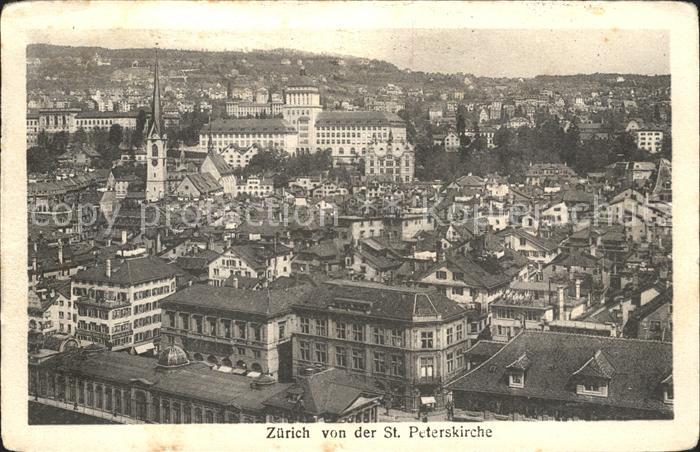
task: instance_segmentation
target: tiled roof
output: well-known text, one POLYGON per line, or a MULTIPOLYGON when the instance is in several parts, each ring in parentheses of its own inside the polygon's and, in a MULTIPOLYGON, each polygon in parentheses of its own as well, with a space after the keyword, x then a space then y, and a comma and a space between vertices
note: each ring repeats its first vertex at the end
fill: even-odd
POLYGON ((583 366, 573 373, 573 375, 596 378, 611 379, 614 375, 616 371, 606 356, 601 350, 597 350, 595 353, 583 366))
POLYGON ((74 280, 117 284, 120 285, 133 285, 151 281, 165 279, 176 276, 179 272, 177 268, 156 257, 150 256, 129 258, 123 260, 113 259, 111 263, 111 277, 107 277, 105 263, 102 263, 90 268, 77 273, 73 278, 74 280))
POLYGON ((479 340, 475 345, 468 349, 465 353, 472 356, 486 356, 491 357, 504 347, 506 343, 502 342, 485 340, 479 340))
POLYGON ((195 285, 177 292, 160 301, 164 309, 170 306, 186 306, 203 311, 210 310, 256 314, 266 316, 276 316, 289 311, 292 304, 305 297, 309 288, 305 286, 281 290, 259 290, 237 289, 233 287, 216 287, 209 285, 195 285))
POLYGON ((219 119, 212 121, 211 128, 211 133, 282 133, 289 134, 296 133, 296 129, 286 121, 278 118, 260 119, 237 118, 235 119, 219 119))
POLYGON ((215 152, 211 152, 207 154, 207 159, 209 159, 215 167, 221 176, 229 175, 234 173, 234 169, 227 163, 222 155, 215 152))
POLYGON ((255 390, 251 389, 251 378, 214 371, 204 363, 196 362, 165 372, 158 371, 155 359, 118 352, 102 351, 89 353, 79 350, 54 356, 40 365, 56 368, 68 373, 98 380, 113 382, 127 386, 138 380, 148 383, 152 391, 223 405, 230 405, 246 411, 260 411, 263 407, 262 402, 277 393, 285 390, 291 385, 283 383, 277 383, 267 386, 262 386, 255 390))
POLYGON ((584 335, 526 330, 519 334, 488 360, 455 381, 450 385, 453 390, 571 402, 575 402, 663 412, 668 413, 672 408, 663 403, 659 390, 659 385, 672 371, 672 347, 669 343, 584 335), (599 357, 596 364, 603 374, 611 374, 610 368, 615 368, 609 383, 608 397, 578 395, 573 384, 576 372, 586 366, 597 353, 599 357), (522 388, 513 388, 508 386, 507 367, 525 353, 530 361, 522 388), (603 353, 607 364, 602 361, 603 353))
POLYGON ((297 306, 304 308, 339 310, 337 302, 355 302, 364 306, 364 311, 351 311, 355 314, 364 315, 374 318, 384 318, 410 321, 415 316, 440 316, 445 319, 467 314, 467 309, 458 303, 433 290, 414 288, 390 286, 375 283, 340 280, 329 281, 306 294, 297 306))
POLYGON ((377 111, 321 111, 316 118, 316 126, 337 125, 365 125, 378 126, 401 125, 405 124, 403 120, 397 115, 392 113, 377 111))
POLYGON ((379 389, 365 382, 361 378, 340 369, 331 368, 302 378, 285 392, 280 392, 263 402, 264 405, 290 410, 294 409, 297 404, 286 397, 288 391, 300 395, 303 402, 303 412, 314 415, 321 415, 328 414, 337 416, 341 415, 363 396, 370 398, 379 397, 383 392, 379 389))
POLYGON ((209 172, 204 174, 191 174, 187 175, 185 179, 190 181, 194 188, 201 194, 207 194, 220 191, 223 189, 222 187, 214 178, 209 172))

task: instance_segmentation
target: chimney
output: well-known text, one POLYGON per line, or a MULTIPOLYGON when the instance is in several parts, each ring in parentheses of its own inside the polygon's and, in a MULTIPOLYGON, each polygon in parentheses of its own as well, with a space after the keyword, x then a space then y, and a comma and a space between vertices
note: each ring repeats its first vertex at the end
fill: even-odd
POLYGON ((105 265, 106 265, 105 273, 108 278, 111 278, 111 259, 106 259, 105 265))
POLYGON ((37 258, 35 254, 32 258, 32 268, 35 272, 37 269, 37 258))
POLYGON ((121 233, 121 242, 122 244, 126 244, 127 242, 127 232, 126 230, 122 230, 121 233))
POLYGON ((233 281, 232 279, 233 283, 233 287, 236 289, 240 288, 239 287, 238 280, 238 278, 234 276, 233 281))
POLYGON ((581 281, 580 279, 576 279, 575 284, 575 297, 577 300, 581 298, 581 281))
POLYGON ((36 254, 38 250, 38 243, 39 242, 35 241, 33 243, 33 249, 36 254))
POLYGON ((58 258, 59 264, 63 264, 64 261, 63 256, 63 245, 61 240, 59 238, 58 243, 58 258))
POLYGON ((565 309, 565 291, 564 293, 565 286, 558 286, 558 310, 559 310, 558 314, 559 320, 566 320, 565 309))

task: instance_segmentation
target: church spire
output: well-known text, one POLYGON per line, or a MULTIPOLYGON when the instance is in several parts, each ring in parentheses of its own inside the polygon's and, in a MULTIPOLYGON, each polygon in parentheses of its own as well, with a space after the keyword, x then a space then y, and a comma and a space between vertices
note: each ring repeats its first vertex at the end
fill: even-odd
POLYGON ((155 55, 154 78, 154 86, 152 104, 151 108, 152 114, 152 123, 149 135, 154 133, 162 137, 162 120, 160 96, 159 77, 159 70, 157 49, 156 47, 155 55))

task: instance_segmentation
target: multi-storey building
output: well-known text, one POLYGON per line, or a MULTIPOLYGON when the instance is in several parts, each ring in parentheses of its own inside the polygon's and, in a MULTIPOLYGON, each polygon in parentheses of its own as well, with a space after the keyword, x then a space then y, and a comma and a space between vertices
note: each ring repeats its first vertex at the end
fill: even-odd
POLYGON ((76 118, 81 109, 79 108, 53 108, 49 109, 41 109, 38 113, 38 127, 39 131, 44 131, 48 133, 63 132, 74 133, 77 129, 76 122, 76 118))
POLYGON ((393 405, 411 409, 417 408, 421 397, 434 397, 439 405, 443 402, 442 390, 445 383, 458 376, 465 367, 464 352, 468 346, 466 330, 474 312, 434 291, 388 286, 365 282, 331 281, 308 293, 293 307, 298 323, 292 342, 294 375, 304 374, 309 368, 330 367, 345 369, 392 393, 393 405))
POLYGON ((391 138, 394 143, 406 143, 406 126, 404 121, 396 114, 374 111, 358 111, 354 112, 330 111, 324 111, 318 115, 315 124, 317 150, 326 150, 330 149, 334 165, 349 164, 356 163, 359 159, 367 156, 371 143, 385 143, 391 138))
POLYGON ((200 131, 200 146, 201 150, 208 149, 210 132, 214 149, 220 151, 229 146, 234 144, 240 147, 248 147, 254 144, 264 148, 274 148, 281 149, 292 155, 297 150, 299 136, 294 126, 282 119, 271 118, 269 119, 223 119, 213 120, 209 129, 200 131))
POLYGON ((82 128, 86 131, 97 130, 109 130, 112 125, 116 124, 126 129, 135 129, 139 112, 137 111, 122 112, 104 111, 81 111, 76 115, 75 120, 76 129, 82 128))
POLYGON ((652 154, 658 153, 662 150, 662 146, 664 131, 657 129, 642 129, 634 131, 634 136, 638 149, 646 151, 652 154))
POLYGON ((77 309, 76 326, 76 337, 81 340, 111 346, 112 350, 134 349, 136 353, 142 353, 154 347, 154 339, 158 338, 160 333, 161 317, 160 300, 176 290, 176 279, 178 270, 158 258, 146 255, 144 248, 124 247, 118 252, 116 260, 108 259, 102 264, 96 265, 75 275, 72 281, 72 301, 77 309))
POLYGON ((367 152, 365 158, 365 174, 368 180, 380 180, 407 183, 413 181, 415 162, 415 155, 413 146, 409 143, 405 141, 396 142, 391 140, 384 142, 376 142, 370 143, 367 147, 367 152))
POLYGON ((265 102, 231 101, 225 103, 226 113, 229 117, 237 118, 256 117, 264 116, 273 117, 282 113, 284 105, 283 102, 265 102))
POLYGON ((274 190, 273 180, 271 179, 251 176, 244 180, 239 180, 237 184, 237 194, 239 195, 244 194, 255 197, 266 197, 273 194, 274 190))
POLYGON ((257 155, 259 151, 259 147, 254 144, 247 147, 241 147, 234 145, 230 145, 223 149, 220 154, 229 166, 235 169, 246 167, 249 163, 253 156, 257 155))
POLYGON ((27 141, 27 147, 35 146, 37 144, 37 140, 39 131, 39 114, 36 112, 28 112, 26 117, 27 141))
POLYGON ((311 152, 315 151, 316 136, 316 120, 322 109, 319 89, 309 77, 302 76, 289 81, 284 91, 284 105, 282 109, 283 118, 297 130, 298 136, 297 151, 307 152, 311 152))
POLYGON ((227 249, 209 265, 209 280, 211 285, 220 286, 230 277, 244 277, 272 281, 280 277, 288 277, 291 273, 291 262, 293 258, 293 252, 289 247, 279 244, 251 244, 233 245, 227 249))
POLYGON ((291 367, 290 340, 296 324, 291 310, 292 303, 303 293, 303 289, 258 291, 228 287, 215 287, 208 285, 196 285, 170 295, 161 302, 164 313, 162 335, 163 344, 173 344, 183 347, 195 361, 206 361, 212 365, 223 366, 228 370, 241 369, 265 373, 277 378, 282 374, 282 379, 288 378, 291 367))

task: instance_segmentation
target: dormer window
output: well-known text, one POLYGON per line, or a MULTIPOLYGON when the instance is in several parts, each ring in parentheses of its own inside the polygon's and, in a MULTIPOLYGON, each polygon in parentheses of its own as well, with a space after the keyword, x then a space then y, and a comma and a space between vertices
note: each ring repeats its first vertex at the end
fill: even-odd
POLYGON ((575 372, 573 374, 576 384, 576 393, 580 395, 604 397, 608 397, 608 391, 609 383, 615 374, 615 370, 606 355, 600 350, 599 350, 575 372))
POLYGON ((506 367, 506 369, 508 376, 508 381, 509 387, 516 388, 523 388, 525 382, 526 370, 530 367, 531 361, 527 353, 524 353, 517 359, 506 367))
POLYGON ((514 372, 516 371, 509 373, 509 387, 519 388, 523 388, 524 386, 524 372, 514 372))
POLYGON ((664 403, 669 404, 673 404, 674 392, 672 374, 668 374, 670 375, 664 379, 661 383, 663 390, 663 399, 664 403))

